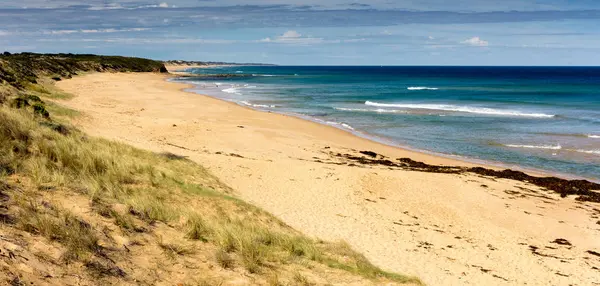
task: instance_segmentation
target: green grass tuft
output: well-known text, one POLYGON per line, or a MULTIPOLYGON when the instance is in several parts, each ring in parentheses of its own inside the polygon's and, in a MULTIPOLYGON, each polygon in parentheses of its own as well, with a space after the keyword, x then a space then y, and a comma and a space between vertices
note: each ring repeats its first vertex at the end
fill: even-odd
POLYGON ((213 230, 203 218, 197 215, 192 215, 188 220, 187 224, 188 226, 188 231, 186 234, 186 238, 194 240, 199 240, 205 242, 207 242, 210 236, 213 232, 213 230))

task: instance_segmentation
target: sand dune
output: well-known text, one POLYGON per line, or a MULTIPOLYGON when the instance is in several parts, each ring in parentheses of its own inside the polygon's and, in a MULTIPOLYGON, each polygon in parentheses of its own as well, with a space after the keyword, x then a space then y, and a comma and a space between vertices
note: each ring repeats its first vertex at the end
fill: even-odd
POLYGON ((156 74, 114 74, 106 73, 80 76, 57 83, 58 87, 77 96, 61 103, 84 113, 76 121, 86 132, 152 150, 174 152, 199 162, 235 190, 240 197, 274 214, 293 227, 309 235, 328 240, 345 240, 379 266, 385 269, 418 276, 429 285, 600 285, 600 205, 566 198, 526 183, 467 174, 440 174, 409 171, 379 166, 347 164, 336 153, 355 154, 360 150, 371 150, 391 158, 408 157, 431 164, 460 165, 468 166, 472 164, 382 145, 334 128, 283 115, 255 111, 232 103, 181 91, 184 85, 165 81, 165 76, 156 74))

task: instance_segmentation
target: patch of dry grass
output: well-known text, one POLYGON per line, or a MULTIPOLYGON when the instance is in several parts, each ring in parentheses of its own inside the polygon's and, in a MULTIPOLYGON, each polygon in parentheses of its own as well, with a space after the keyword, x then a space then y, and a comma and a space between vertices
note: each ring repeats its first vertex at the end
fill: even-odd
POLYGON ((162 237, 158 240, 158 245, 168 256, 173 257, 177 256, 177 255, 181 256, 194 253, 194 251, 191 247, 180 242, 179 243, 175 243, 173 242, 169 243, 163 242, 162 237))
POLYGON ((311 284, 307 278, 299 272, 295 272, 293 278, 297 285, 307 286, 311 285, 311 284))
POLYGON ((226 269, 230 269, 234 268, 235 262, 233 258, 228 252, 223 250, 224 249, 219 248, 215 253, 215 258, 218 263, 222 268, 226 269))
POLYGON ((99 239, 97 234, 89 224, 65 210, 63 210, 46 202, 40 204, 34 200, 20 196, 16 201, 19 208, 17 215, 17 227, 31 233, 37 234, 52 240, 58 241, 67 248, 63 255, 63 259, 67 261, 86 259, 92 255, 100 253, 102 249, 98 243, 99 239))

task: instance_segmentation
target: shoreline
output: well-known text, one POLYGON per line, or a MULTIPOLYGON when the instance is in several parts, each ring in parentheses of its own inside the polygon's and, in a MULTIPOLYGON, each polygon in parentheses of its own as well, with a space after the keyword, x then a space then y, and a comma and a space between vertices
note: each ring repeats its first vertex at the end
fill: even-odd
POLYGON ((600 252, 600 246, 597 203, 575 200, 573 196, 562 198, 559 194, 526 182, 480 175, 476 173, 439 173, 406 169, 381 164, 384 158, 408 158, 435 165, 478 166, 462 161, 413 152, 362 138, 334 127, 272 112, 262 112, 223 100, 182 91, 192 85, 165 81, 171 75, 133 74, 89 74, 56 83, 59 88, 75 95, 73 99, 57 102, 82 112, 82 116, 74 119, 74 124, 91 135, 118 141, 156 152, 170 152, 199 163, 235 191, 236 196, 273 214, 292 227, 310 236, 332 241, 344 240, 375 264, 387 270, 418 276, 430 285, 511 285, 527 283, 531 285, 566 284, 589 284, 597 278, 597 272, 590 265, 600 268, 600 264, 589 252, 600 252), (375 151, 377 158, 365 159, 358 151, 375 151), (565 247, 551 243, 559 238, 568 240, 571 246, 565 247), (567 257, 568 264, 552 257, 567 257))
MULTIPOLYGON (((485 167, 497 169, 502 167, 486 164, 485 162, 481 163, 458 159, 451 156, 447 157, 434 152, 428 152, 424 150, 413 149, 407 146, 401 146, 397 144, 390 143, 390 144, 369 138, 360 136, 349 130, 326 124, 320 123, 307 117, 303 118, 300 114, 297 115, 273 111, 265 111, 248 106, 239 104, 236 102, 208 95, 195 92, 190 89, 198 87, 195 84, 186 82, 180 82, 170 81, 170 79, 177 78, 185 78, 179 74, 165 75, 165 81, 171 83, 182 86, 178 90, 182 92, 216 100, 226 104, 230 104, 236 107, 245 109, 250 111, 281 116, 295 120, 300 120, 306 123, 314 124, 320 127, 328 128, 336 132, 341 132, 358 140, 364 140, 382 147, 396 149, 401 152, 414 155, 418 158, 423 158, 420 156, 425 156, 425 158, 430 158, 431 161, 426 161, 428 164, 432 161, 441 160, 448 162, 443 164, 453 164, 461 166, 472 166, 485 167)), ((183 69, 193 68, 195 66, 187 66, 183 69)), ((540 173, 535 172, 531 174, 545 174, 540 172, 540 173)))
MULTIPOLYGON (((533 176, 542 177, 556 177, 569 180, 587 180, 591 182, 600 183, 600 180, 567 173, 555 172, 548 170, 540 169, 518 165, 513 165, 499 161, 495 161, 448 154, 425 150, 397 143, 392 139, 370 134, 360 130, 351 130, 344 128, 321 122, 307 115, 281 112, 270 110, 264 110, 241 104, 237 102, 193 91, 192 90, 200 86, 193 83, 185 82, 175 82, 169 80, 175 78, 185 78, 185 75, 193 75, 185 71, 180 73, 176 73, 171 77, 167 77, 166 80, 173 83, 189 85, 180 89, 183 92, 192 93, 201 96, 208 97, 228 103, 257 112, 272 113, 290 117, 333 128, 337 130, 345 132, 358 138, 386 146, 399 149, 403 151, 446 159, 455 161, 457 165, 466 164, 498 170, 505 169, 520 171, 533 176)), ((189 66, 183 69, 195 68, 193 66, 189 66)))
POLYGON ((192 94, 199 96, 210 98, 216 100, 255 112, 273 114, 297 120, 301 120, 305 122, 332 129, 338 132, 343 132, 343 133, 353 137, 357 140, 365 140, 371 143, 391 148, 398 149, 398 151, 405 152, 409 154, 413 154, 418 157, 422 155, 424 156, 433 157, 434 159, 442 159, 457 165, 474 166, 478 166, 492 168, 500 168, 492 165, 488 165, 484 163, 471 162, 471 161, 454 158, 433 152, 428 152, 424 150, 413 149, 407 146, 401 146, 391 142, 387 143, 374 139, 368 138, 369 134, 362 136, 358 135, 359 131, 354 132, 351 130, 319 122, 301 114, 296 114, 272 111, 266 111, 240 104, 236 102, 216 97, 191 91, 190 89, 196 87, 194 84, 188 83, 183 83, 173 82, 179 84, 191 85, 191 87, 181 87, 179 91, 192 94))

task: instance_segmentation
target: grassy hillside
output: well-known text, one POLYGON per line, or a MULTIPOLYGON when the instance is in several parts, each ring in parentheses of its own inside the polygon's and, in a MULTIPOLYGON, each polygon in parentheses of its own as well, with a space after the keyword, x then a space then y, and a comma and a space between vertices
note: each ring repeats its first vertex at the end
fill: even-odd
POLYGON ((4 82, 14 87, 22 89, 37 83, 37 80, 42 76, 48 77, 58 80, 64 78, 68 78, 82 72, 105 72, 109 71, 118 72, 167 72, 162 62, 146 59, 128 57, 112 56, 82 55, 66 54, 43 54, 25 53, 15 54, 5 53, 0 55, 0 82, 4 82))
POLYGON ((11 55, 0 58, 3 69, 0 96, 0 282, 15 285, 108 285, 323 285, 420 284, 418 279, 382 271, 343 242, 331 243, 305 237, 271 215, 236 198, 233 191, 199 165, 175 154, 167 153, 159 154, 137 149, 127 145, 88 136, 68 124, 77 113, 60 106, 56 101, 70 96, 55 89, 48 77, 66 77, 98 67, 103 71, 160 71, 162 64, 146 60, 88 56, 51 56, 11 55), (51 63, 61 64, 60 68, 45 66, 51 63), (6 81, 7 75, 16 77, 6 81))

